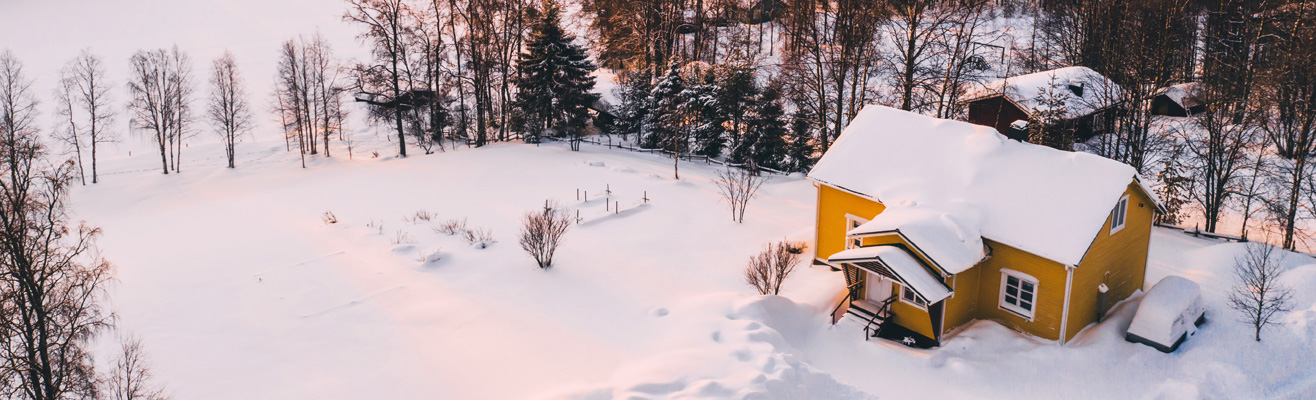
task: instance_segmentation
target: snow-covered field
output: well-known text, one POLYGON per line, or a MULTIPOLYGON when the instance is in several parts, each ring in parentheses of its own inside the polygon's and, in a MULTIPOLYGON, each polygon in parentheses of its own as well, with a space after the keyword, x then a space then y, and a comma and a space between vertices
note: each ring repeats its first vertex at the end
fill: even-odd
MULTIPOLYGON (((976 323, 933 351, 915 350, 880 341, 864 341, 854 320, 830 326, 827 315, 844 280, 828 269, 802 266, 780 296, 759 297, 740 278, 745 259, 769 241, 812 238, 814 188, 799 176, 774 178, 751 205, 744 225, 733 224, 712 183, 713 167, 683 163, 682 181, 672 180, 670 159, 588 145, 576 153, 558 145, 502 144, 425 156, 320 160, 304 170, 279 142, 246 144, 237 171, 222 168, 218 147, 194 146, 182 175, 159 175, 147 154, 108 161, 104 183, 74 192, 77 215, 105 229, 100 245, 119 268, 120 281, 111 294, 121 328, 143 337, 162 379, 180 399, 285 398, 626 398, 631 397, 780 398, 1306 398, 1316 391, 1316 296, 1302 292, 1288 325, 1268 332, 1260 344, 1223 304, 1230 264, 1241 245, 1208 243, 1170 230, 1155 233, 1149 284, 1170 273, 1199 281, 1207 298, 1209 323, 1174 355, 1122 340, 1137 300, 1121 305, 1112 318, 1064 347, 1028 338, 990 322, 976 323), (521 213, 541 207, 547 198, 580 210, 586 221, 570 231, 553 270, 539 271, 515 242, 521 213), (498 242, 483 250, 432 229, 449 218, 466 218, 468 226, 490 228, 498 242), (626 211, 609 216, 596 196, 607 188, 626 211), (411 223, 403 219, 421 209, 438 214, 431 222, 411 223), (591 192, 591 203, 576 201, 576 189, 591 192), (326 210, 339 217, 336 225, 320 220, 326 210), (647 206, 628 207, 647 193, 647 206), (396 245, 400 231, 410 238, 396 245)), ((1294 256, 1288 282, 1299 288, 1316 287, 1316 264, 1294 256)))
MULTIPOLYGON (((158 160, 131 136, 102 163, 102 183, 73 191, 75 217, 105 229, 98 245, 119 270, 110 301, 121 332, 141 336, 159 377, 176 399, 342 399, 671 398, 1092 398, 1207 399, 1316 398, 1316 259, 1293 255, 1285 282, 1298 289, 1294 311, 1259 344, 1225 305, 1232 263, 1242 246, 1196 239, 1169 230, 1154 233, 1147 287, 1169 274, 1182 275, 1201 284, 1210 321, 1176 353, 1167 355, 1121 339, 1139 300, 1135 297, 1065 347, 1023 336, 992 322, 979 322, 957 333, 938 350, 916 350, 881 341, 865 341, 855 321, 828 322, 844 280, 827 269, 801 265, 780 296, 757 297, 741 276, 746 259, 772 240, 812 240, 815 191, 802 177, 775 177, 749 206, 745 224, 734 224, 715 192, 712 167, 682 163, 682 181, 672 180, 670 159, 587 145, 578 153, 557 145, 504 144, 396 159, 386 138, 362 128, 354 161, 336 146, 333 159, 313 158, 305 170, 265 122, 239 150, 238 170, 223 169, 221 148, 201 140, 184 150, 182 175, 160 175, 158 160), (555 199, 587 219, 569 232, 552 271, 539 271, 517 245, 518 219, 555 199), (464 217, 469 227, 490 229, 498 242, 483 250, 432 229, 439 221, 464 217), (611 214, 597 197, 608 188, 625 211, 611 214), (431 222, 407 222, 420 209, 437 214, 431 222), (590 193, 590 202, 576 201, 577 189, 590 193), (323 223, 324 212, 336 214, 338 224, 323 223)), ((338 21, 344 5, 336 0, 90 1, 6 0, 0 4, 0 48, 12 49, 26 64, 37 96, 48 97, 59 67, 85 46, 104 56, 113 79, 122 79, 131 51, 177 45, 193 55, 198 72, 227 47, 244 66, 255 106, 263 103, 280 41, 321 31, 344 57, 362 56, 353 28, 338 21)), ((103 337, 101 361, 108 360, 114 337, 103 337)))

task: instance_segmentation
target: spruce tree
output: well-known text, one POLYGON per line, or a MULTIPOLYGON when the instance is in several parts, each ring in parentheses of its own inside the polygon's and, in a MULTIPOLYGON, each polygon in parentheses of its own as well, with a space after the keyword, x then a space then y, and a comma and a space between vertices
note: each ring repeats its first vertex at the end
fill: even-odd
POLYGON ((524 125, 529 140, 536 143, 543 133, 551 129, 570 138, 573 151, 578 149, 580 139, 589 120, 588 108, 599 99, 592 91, 596 80, 590 73, 597 68, 589 59, 584 49, 575 43, 575 37, 562 29, 560 22, 560 9, 556 3, 548 2, 540 20, 531 29, 525 51, 519 55, 517 63, 518 77, 515 82, 517 89, 516 104, 524 114, 524 125))
POLYGON ((690 113, 695 119, 695 125, 692 132, 695 153, 709 157, 719 157, 725 147, 725 125, 728 120, 728 116, 719 99, 719 89, 716 77, 711 70, 704 74, 703 82, 692 86, 686 90, 687 104, 690 109, 690 113))
POLYGON ((753 115, 749 123, 749 128, 755 141, 752 147, 753 160, 755 165, 775 169, 784 169, 783 164, 786 155, 787 145, 785 138, 788 132, 784 109, 781 99, 781 92, 778 85, 769 85, 755 105, 753 115))
POLYGON ((719 89, 718 93, 720 106, 726 113, 730 127, 728 134, 733 149, 741 147, 742 136, 746 133, 746 118, 760 92, 753 69, 745 65, 733 65, 725 69, 719 81, 719 89))
POLYGON ((648 113, 647 104, 652 87, 651 81, 652 75, 646 70, 624 73, 621 80, 623 84, 617 90, 617 94, 621 103, 617 110, 617 119, 615 123, 615 130, 625 138, 631 135, 639 136, 648 113))
POLYGON ((680 134, 683 106, 685 84, 677 64, 673 63, 666 74, 651 92, 648 102, 649 113, 646 117, 642 131, 644 135, 642 143, 642 147, 653 149, 668 149, 672 147, 672 139, 680 134))
POLYGON ((791 119, 790 132, 791 140, 787 148, 788 163, 787 167, 789 172, 807 172, 813 165, 816 151, 813 140, 814 126, 813 128, 814 114, 802 109, 792 114, 791 119))

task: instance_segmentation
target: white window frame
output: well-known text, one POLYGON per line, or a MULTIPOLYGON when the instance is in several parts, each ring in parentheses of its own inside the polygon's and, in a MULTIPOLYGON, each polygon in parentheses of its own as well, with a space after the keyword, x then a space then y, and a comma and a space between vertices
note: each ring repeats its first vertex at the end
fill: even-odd
POLYGON ((865 223, 869 222, 869 220, 850 214, 845 214, 846 219, 845 228, 843 232, 843 237, 845 240, 845 249, 849 249, 861 247, 862 242, 862 238, 857 238, 853 239, 849 238, 848 232, 853 229, 865 223), (855 245, 856 242, 861 245, 855 245))
MULTIPOLYGON (((1040 290, 1040 282, 1034 277, 1028 274, 1008 269, 1002 269, 1001 272, 1000 286, 998 300, 999 308, 1025 318, 1029 321, 1033 321, 1038 307, 1038 302, 1040 290), (1018 289, 1021 293, 1023 290, 1022 282, 1027 282, 1033 285, 1031 305, 1030 309, 1024 309, 1019 305, 1007 302, 1006 298, 1008 281, 1011 276, 1021 281, 1018 289)), ((1020 295, 1015 298, 1020 299, 1020 295)))
POLYGON ((927 309, 927 302, 916 292, 902 284, 897 284, 900 287, 899 298, 902 303, 908 304, 914 307, 925 310, 927 309), (907 292, 913 295, 917 301, 913 301, 907 300, 905 296, 906 292, 907 292))
POLYGON ((1121 230, 1126 226, 1129 200, 1129 195, 1124 195, 1117 203, 1111 214, 1110 221, 1110 230, 1109 234, 1112 235, 1121 230))

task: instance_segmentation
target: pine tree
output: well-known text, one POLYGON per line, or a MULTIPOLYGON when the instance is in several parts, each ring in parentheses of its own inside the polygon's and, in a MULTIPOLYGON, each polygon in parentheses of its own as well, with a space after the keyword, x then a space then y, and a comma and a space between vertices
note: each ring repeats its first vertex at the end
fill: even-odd
POLYGON ((776 169, 782 169, 786 154, 787 146, 785 139, 788 133, 787 124, 779 86, 770 84, 760 97, 754 108, 754 112, 749 124, 749 128, 755 140, 752 152, 755 165, 776 169))
POLYGON ((696 119, 692 134, 696 154, 712 157, 720 156, 726 145, 726 124, 729 118, 719 99, 719 89, 715 74, 711 70, 704 74, 703 82, 689 87, 686 91, 687 105, 690 109, 690 114, 696 119))
POLYGON ((686 87, 677 64, 673 63, 668 72, 658 83, 651 92, 648 101, 648 114, 645 119, 642 130, 643 136, 642 147, 653 149, 668 149, 672 147, 672 139, 680 134, 683 108, 682 103, 685 98, 681 95, 686 87))
POLYGON ((1170 224, 1178 224, 1182 222, 1184 207, 1188 201, 1187 186, 1192 184, 1192 178, 1185 174, 1182 156, 1183 150, 1182 146, 1173 146, 1164 159, 1164 166, 1157 176, 1159 187, 1155 190, 1157 194, 1167 211, 1159 216, 1160 222, 1170 224))
POLYGON ((589 120, 588 108, 599 99, 592 91, 596 80, 590 73, 597 68, 590 60, 582 47, 574 43, 575 37, 562 29, 560 22, 560 10, 557 4, 549 2, 539 21, 532 27, 525 51, 519 55, 517 63, 518 74, 516 103, 523 113, 524 125, 529 141, 536 142, 545 131, 554 130, 560 135, 570 137, 573 150, 578 149, 580 139, 589 120))
POLYGON ((742 137, 745 133, 746 129, 745 119, 760 92, 753 69, 743 65, 735 65, 726 68, 719 82, 719 100, 721 108, 727 113, 730 124, 730 130, 728 135, 731 141, 730 145, 733 149, 741 147, 742 137))
POLYGON ((813 140, 814 129, 813 122, 815 117, 812 113, 801 109, 792 114, 791 119, 790 132, 791 140, 786 151, 788 159, 786 166, 789 172, 807 172, 813 165, 816 160, 814 159, 816 151, 813 140))
POLYGON ((617 94, 621 103, 617 110, 617 119, 615 123, 615 130, 625 138, 631 135, 639 136, 643 124, 648 114, 647 104, 652 87, 651 82, 652 76, 647 70, 627 73, 623 74, 621 78, 623 85, 617 89, 617 94))

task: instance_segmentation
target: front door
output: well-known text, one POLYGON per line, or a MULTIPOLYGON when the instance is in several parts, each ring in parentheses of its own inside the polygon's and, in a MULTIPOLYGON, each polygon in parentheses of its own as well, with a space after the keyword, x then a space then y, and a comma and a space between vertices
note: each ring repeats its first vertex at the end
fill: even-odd
POLYGON ((891 296, 892 293, 893 281, 887 279, 881 275, 868 271, 866 279, 865 297, 867 301, 875 304, 879 304, 891 296))

